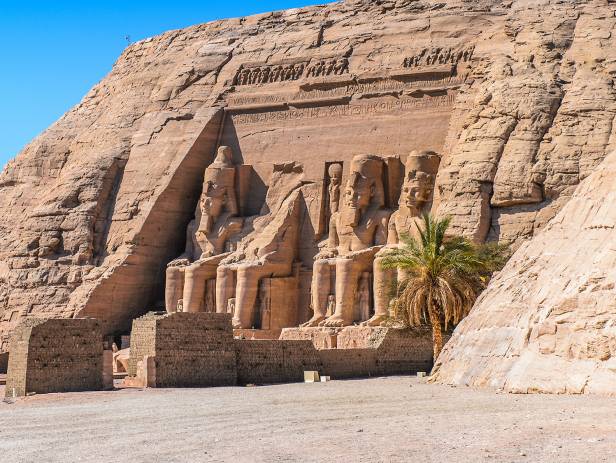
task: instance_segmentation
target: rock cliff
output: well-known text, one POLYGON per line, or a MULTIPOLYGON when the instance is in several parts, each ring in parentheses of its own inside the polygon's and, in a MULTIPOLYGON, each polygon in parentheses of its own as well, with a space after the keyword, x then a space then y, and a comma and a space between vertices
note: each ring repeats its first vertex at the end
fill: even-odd
MULTIPOLYGON (((239 162, 252 165, 255 172, 246 214, 257 213, 264 199, 272 163, 293 160, 303 162, 307 179, 320 191, 327 161, 349 162, 355 154, 407 155, 411 150, 435 150, 442 158, 433 210, 453 216, 455 229, 479 241, 501 239, 519 245, 534 235, 566 204, 579 182, 593 173, 614 144, 612 124, 616 113, 614 31, 616 5, 606 0, 475 0, 350 0, 338 3, 205 24, 138 42, 127 48, 108 75, 76 106, 23 150, 0 174, 0 350, 5 350, 8 332, 25 316, 92 316, 101 319, 107 333, 126 331, 132 320, 163 299, 165 264, 183 251, 186 225, 191 221, 200 192, 203 172, 221 143, 233 147, 239 162)), ((325 229, 322 214, 312 211, 308 228, 317 236, 325 229)))
POLYGON ((614 152, 581 184, 565 206, 536 237, 521 246, 501 273, 493 280, 477 302, 469 317, 460 324, 437 362, 434 379, 439 382, 477 386, 490 386, 512 392, 581 393, 616 394, 616 301, 613 296, 616 285, 616 252, 614 232, 616 225, 616 210, 613 206, 616 196, 616 152, 614 152))

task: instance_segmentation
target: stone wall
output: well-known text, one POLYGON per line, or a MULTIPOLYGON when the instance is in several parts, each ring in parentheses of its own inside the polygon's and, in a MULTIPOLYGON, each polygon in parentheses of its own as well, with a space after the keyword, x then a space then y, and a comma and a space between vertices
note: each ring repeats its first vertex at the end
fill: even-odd
POLYGON ((311 342, 303 341, 256 340, 252 341, 244 340, 236 340, 238 384, 263 384, 293 382, 303 381, 303 371, 318 371, 322 369, 321 359, 311 342))
POLYGON ((233 339, 229 315, 205 313, 179 313, 169 314, 151 313, 136 320, 133 324, 131 355, 129 362, 129 383, 157 387, 218 386, 240 384, 266 384, 303 381, 303 371, 316 371, 336 379, 403 374, 411 374, 418 371, 429 371, 432 366, 432 342, 429 330, 398 330, 385 328, 351 327, 345 328, 338 336, 343 344, 351 345, 350 339, 363 340, 364 344, 360 347, 340 349, 317 349, 311 340, 255 340, 233 339))
POLYGON ((103 389, 103 338, 100 323, 92 319, 28 319, 17 327, 11 338, 7 380, 5 392, 7 396, 23 396, 30 393, 48 393, 99 390, 103 389))
POLYGON ((131 338, 131 355, 129 361, 129 376, 137 376, 138 363, 148 356, 154 358, 155 380, 153 386, 158 387, 225 386, 236 384, 236 356, 231 323, 231 318, 229 314, 190 313, 162 314, 152 313, 133 321, 133 332, 131 338))

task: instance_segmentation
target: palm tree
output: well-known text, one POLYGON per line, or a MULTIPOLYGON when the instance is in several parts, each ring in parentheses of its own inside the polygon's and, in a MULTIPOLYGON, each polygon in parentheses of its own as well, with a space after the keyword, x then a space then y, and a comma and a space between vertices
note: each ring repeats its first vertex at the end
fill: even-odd
POLYGON ((422 226, 417 224, 418 238, 407 235, 402 237, 403 246, 390 252, 383 259, 383 268, 400 269, 405 276, 397 285, 397 295, 393 305, 393 317, 410 326, 418 326, 428 322, 432 326, 434 362, 438 357, 443 347, 442 327, 447 331, 450 325, 455 326, 468 314, 480 292, 485 288, 493 272, 501 269, 508 258, 507 247, 495 244, 476 245, 464 237, 445 235, 451 223, 451 218, 436 219, 425 213, 422 226))

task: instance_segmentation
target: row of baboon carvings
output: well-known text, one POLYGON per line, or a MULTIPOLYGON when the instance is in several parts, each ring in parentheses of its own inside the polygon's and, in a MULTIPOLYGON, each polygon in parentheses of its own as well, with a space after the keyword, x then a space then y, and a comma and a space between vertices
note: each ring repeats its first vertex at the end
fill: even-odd
MULTIPOLYGON (((278 321, 263 328, 286 327, 296 319, 299 264, 298 252, 300 237, 300 206, 303 193, 302 166, 296 163, 275 165, 262 213, 256 216, 241 217, 237 186, 242 166, 233 165, 231 148, 221 146, 214 162, 205 170, 203 189, 194 219, 188 226, 186 252, 167 266, 165 303, 168 311, 232 313, 234 328, 261 327, 264 313, 278 321)), ((416 221, 430 205, 440 158, 433 152, 413 153, 407 157, 398 210, 387 209, 385 183, 387 159, 376 155, 363 155, 353 158, 343 186, 343 164, 334 162, 327 165, 326 212, 329 220, 328 235, 320 244, 312 265, 311 302, 312 318, 302 326, 346 326, 358 322, 372 326, 380 324, 388 314, 391 300, 391 283, 402 276, 391 270, 384 270, 380 264, 384 254, 400 245, 400 235, 414 232, 416 221)))
POLYGON ((349 62, 347 58, 338 58, 340 59, 319 60, 312 63, 306 62, 284 65, 270 65, 255 67, 243 67, 239 69, 234 79, 233 84, 237 86, 263 84, 297 80, 304 77, 318 77, 334 75, 341 75, 349 72, 349 62))
MULTIPOLYGON (((265 84, 298 80, 302 78, 310 78, 349 74, 349 58, 343 57, 317 60, 312 61, 308 60, 297 63, 284 65, 280 64, 246 67, 242 66, 237 72, 233 80, 233 85, 240 86, 265 84)), ((446 48, 437 47, 433 48, 424 48, 414 55, 404 58, 402 65, 405 68, 420 68, 426 66, 444 65, 448 64, 455 65, 461 62, 470 62, 474 52, 474 46, 462 49, 446 48)))

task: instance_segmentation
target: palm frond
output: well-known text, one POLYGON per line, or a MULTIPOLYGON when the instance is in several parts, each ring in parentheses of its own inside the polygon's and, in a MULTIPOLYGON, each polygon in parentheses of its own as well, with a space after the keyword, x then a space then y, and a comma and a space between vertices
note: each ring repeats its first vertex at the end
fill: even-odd
POLYGON ((421 226, 417 223, 417 237, 406 235, 401 236, 402 247, 391 251, 382 259, 382 268, 391 269, 397 268, 405 271, 406 278, 398 282, 397 296, 393 305, 394 318, 404 320, 405 325, 416 326, 428 323, 443 325, 446 331, 451 326, 456 326, 470 311, 477 297, 486 286, 492 273, 501 269, 509 256, 508 247, 500 244, 477 245, 464 237, 446 235, 451 223, 451 218, 436 219, 426 213, 422 218, 421 226), (430 320, 429 307, 435 308, 438 320, 430 320))

